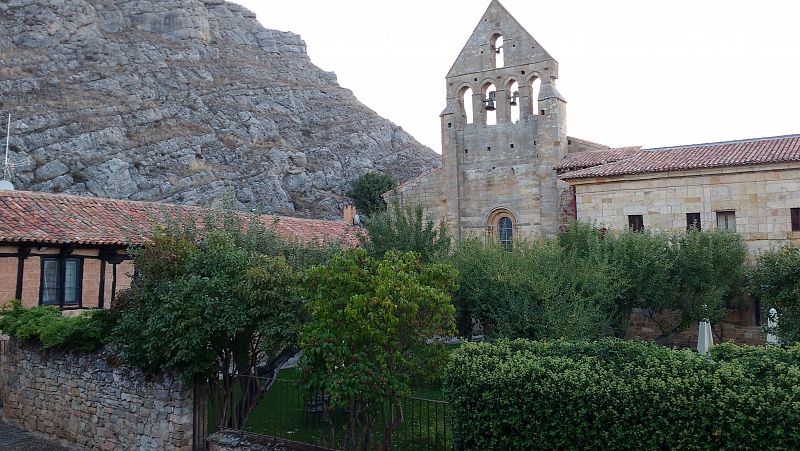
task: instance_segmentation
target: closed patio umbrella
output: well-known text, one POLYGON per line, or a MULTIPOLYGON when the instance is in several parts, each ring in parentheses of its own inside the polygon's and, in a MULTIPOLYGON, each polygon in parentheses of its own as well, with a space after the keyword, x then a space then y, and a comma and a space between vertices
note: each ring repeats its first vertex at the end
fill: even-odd
POLYGON ((699 322, 698 331, 697 351, 703 355, 708 355, 710 347, 713 345, 713 337, 710 322, 706 319, 699 322))

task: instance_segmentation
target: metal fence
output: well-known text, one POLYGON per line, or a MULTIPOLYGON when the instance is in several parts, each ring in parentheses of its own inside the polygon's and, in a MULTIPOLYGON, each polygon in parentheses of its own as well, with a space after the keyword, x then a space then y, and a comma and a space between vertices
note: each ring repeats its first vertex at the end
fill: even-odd
MULTIPOLYGON (((326 420, 323 410, 323 394, 314 395, 307 392, 293 379, 277 379, 241 428, 244 431, 276 437, 304 443, 331 447, 330 439, 331 431, 330 422, 326 420)), ((448 403, 444 401, 413 397, 401 398, 404 421, 398 430, 393 434, 392 448, 399 450, 452 450, 454 445, 450 428, 448 403)), ((329 413, 329 419, 334 424, 335 440, 332 447, 338 449, 343 448, 346 431, 347 412, 341 409, 329 413)), ((377 417, 374 432, 377 442, 381 442, 387 425, 394 419, 396 406, 386 403, 381 414, 377 417)), ((220 426, 213 416, 214 409, 213 400, 209 406, 209 425, 213 432, 220 426)))

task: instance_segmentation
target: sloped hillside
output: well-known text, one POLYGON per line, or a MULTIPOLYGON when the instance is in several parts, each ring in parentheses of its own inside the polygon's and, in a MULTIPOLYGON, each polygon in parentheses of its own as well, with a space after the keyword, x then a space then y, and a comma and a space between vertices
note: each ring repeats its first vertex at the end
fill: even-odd
POLYGON ((333 73, 322 71, 310 61, 303 41, 295 34, 265 29, 256 20, 254 14, 239 5, 219 0, 3 0, 0 4, 0 111, 12 113, 12 155, 15 186, 25 189, 201 205, 213 204, 233 190, 239 208, 309 217, 339 217, 350 181, 368 169, 392 174, 402 181, 439 164, 437 155, 400 128, 361 104, 350 91, 339 86, 333 73))

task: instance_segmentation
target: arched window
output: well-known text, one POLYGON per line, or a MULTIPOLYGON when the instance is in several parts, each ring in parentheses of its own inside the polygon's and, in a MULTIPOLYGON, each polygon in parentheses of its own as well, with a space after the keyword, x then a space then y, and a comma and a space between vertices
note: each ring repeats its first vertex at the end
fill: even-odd
POLYGON ((506 208, 500 207, 492 211, 487 218, 487 237, 489 242, 493 242, 501 244, 505 249, 510 250, 513 243, 515 226, 516 222, 514 214, 506 208))
POLYGON ((485 112, 485 125, 496 125, 497 121, 496 108, 497 104, 496 93, 496 86, 492 83, 487 83, 483 88, 482 92, 483 96, 483 104, 485 112))
POLYGON ((504 216, 499 219, 498 224, 498 234, 500 245, 509 251, 513 243, 513 222, 508 216, 504 216))
POLYGON ((461 104, 461 112, 464 118, 464 123, 469 124, 473 123, 473 93, 472 88, 466 87, 461 90, 459 97, 459 100, 461 104))
POLYGON ((531 108, 532 114, 536 115, 539 114, 538 101, 539 96, 541 88, 541 81, 538 77, 531 80, 530 85, 531 95, 530 93, 531 108))
POLYGON ((518 123, 520 116, 519 91, 519 85, 517 81, 512 81, 508 87, 507 91, 509 99, 508 99, 510 107, 509 109, 510 113, 510 123, 518 123))
POLYGON ((496 68, 504 68, 504 51, 503 44, 504 40, 502 35, 496 33, 491 40, 491 49, 493 53, 495 65, 493 66, 496 68))

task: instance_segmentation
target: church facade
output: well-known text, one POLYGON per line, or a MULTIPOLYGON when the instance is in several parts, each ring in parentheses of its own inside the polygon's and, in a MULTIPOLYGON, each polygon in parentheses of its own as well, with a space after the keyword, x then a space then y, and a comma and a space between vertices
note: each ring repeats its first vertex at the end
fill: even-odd
POLYGON ((400 185, 397 192, 403 204, 422 205, 431 218, 446 220, 455 238, 474 236, 507 243, 519 237, 555 234, 562 225, 575 218, 618 230, 626 227, 673 231, 691 226, 724 228, 741 234, 753 253, 777 244, 800 240, 800 135, 795 135, 654 149, 637 147, 613 148, 567 135, 566 101, 556 88, 558 62, 525 30, 497 0, 493 0, 446 77, 446 107, 441 115, 442 166, 400 185))

